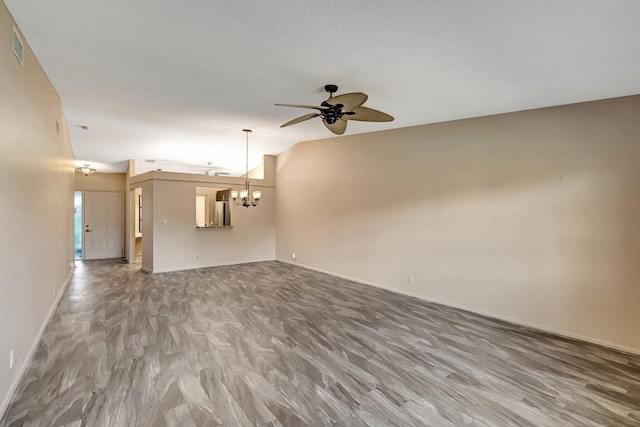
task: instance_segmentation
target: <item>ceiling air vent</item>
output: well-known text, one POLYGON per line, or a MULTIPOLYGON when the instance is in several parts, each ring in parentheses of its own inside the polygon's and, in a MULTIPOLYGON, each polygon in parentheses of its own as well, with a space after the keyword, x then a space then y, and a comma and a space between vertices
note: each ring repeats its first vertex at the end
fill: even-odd
POLYGON ((21 66, 24 66, 23 61, 23 43, 15 27, 13 27, 12 30, 12 45, 13 51, 21 66))

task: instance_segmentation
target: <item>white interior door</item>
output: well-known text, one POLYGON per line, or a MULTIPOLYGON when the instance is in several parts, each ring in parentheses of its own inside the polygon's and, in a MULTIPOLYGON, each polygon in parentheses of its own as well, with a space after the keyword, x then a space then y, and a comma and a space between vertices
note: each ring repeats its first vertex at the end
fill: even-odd
POLYGON ((83 229, 83 259, 88 260, 96 259, 119 258, 123 256, 123 194, 118 192, 97 192, 85 191, 83 199, 83 216, 84 220, 83 229))

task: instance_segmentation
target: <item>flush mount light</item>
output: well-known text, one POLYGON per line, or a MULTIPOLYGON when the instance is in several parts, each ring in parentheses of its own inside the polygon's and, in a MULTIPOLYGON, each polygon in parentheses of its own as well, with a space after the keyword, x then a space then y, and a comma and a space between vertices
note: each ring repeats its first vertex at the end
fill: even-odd
POLYGON ((88 176, 96 172, 96 169, 90 167, 89 164, 85 164, 84 166, 76 168, 78 169, 76 170, 82 173, 86 176, 88 176))

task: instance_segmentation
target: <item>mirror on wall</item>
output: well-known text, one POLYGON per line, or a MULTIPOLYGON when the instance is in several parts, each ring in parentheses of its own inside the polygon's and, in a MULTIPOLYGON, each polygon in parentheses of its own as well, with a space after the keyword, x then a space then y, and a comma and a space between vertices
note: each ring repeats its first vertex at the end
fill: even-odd
POLYGON ((229 202, 231 189, 227 188, 196 187, 196 228, 231 228, 231 215, 229 202))

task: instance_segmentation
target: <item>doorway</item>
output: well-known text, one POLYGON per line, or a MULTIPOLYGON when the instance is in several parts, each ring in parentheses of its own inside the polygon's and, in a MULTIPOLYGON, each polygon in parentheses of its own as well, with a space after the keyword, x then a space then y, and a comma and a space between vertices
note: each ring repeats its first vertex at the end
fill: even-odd
POLYGON ((83 234, 82 229, 82 191, 75 191, 74 194, 74 260, 82 260, 82 238, 83 234))
POLYGON ((123 194, 119 192, 102 192, 84 191, 83 196, 83 225, 82 229, 83 251, 82 259, 87 260, 98 259, 119 258, 123 256, 123 194))
POLYGON ((141 262, 142 254, 142 233, 143 215, 142 208, 143 204, 142 199, 142 188, 136 188, 133 190, 134 194, 134 235, 133 258, 136 262, 141 262))

